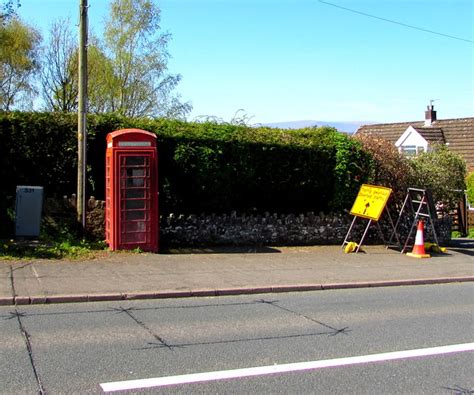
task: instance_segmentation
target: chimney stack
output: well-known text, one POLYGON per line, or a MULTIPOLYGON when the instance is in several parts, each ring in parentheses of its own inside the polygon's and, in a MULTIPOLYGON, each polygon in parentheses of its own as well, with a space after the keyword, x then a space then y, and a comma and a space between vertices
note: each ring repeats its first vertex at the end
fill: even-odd
POLYGON ((434 108, 433 104, 430 104, 425 112, 425 121, 424 126, 431 126, 433 122, 434 122, 437 120, 436 116, 436 112, 434 109, 434 108))

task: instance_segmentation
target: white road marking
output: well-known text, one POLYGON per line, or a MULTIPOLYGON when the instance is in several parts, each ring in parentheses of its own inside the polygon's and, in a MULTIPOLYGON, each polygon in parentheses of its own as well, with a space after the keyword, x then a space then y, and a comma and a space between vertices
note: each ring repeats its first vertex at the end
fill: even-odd
POLYGON ((438 355, 461 352, 474 351, 474 343, 460 344, 419 349, 391 352, 359 356, 330 359, 324 360, 255 367, 221 371, 208 372, 164 377, 104 383, 100 384, 104 392, 110 392, 148 388, 220 380, 291 372, 326 368, 377 362, 381 362, 394 360, 438 355))

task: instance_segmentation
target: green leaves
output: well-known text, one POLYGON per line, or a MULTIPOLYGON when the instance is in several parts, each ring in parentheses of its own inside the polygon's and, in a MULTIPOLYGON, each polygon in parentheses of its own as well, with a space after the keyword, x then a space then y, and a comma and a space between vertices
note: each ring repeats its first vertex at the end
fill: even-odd
POLYGON ((104 98, 102 105, 96 108, 94 98, 91 101, 91 110, 98 112, 116 112, 124 116, 135 117, 159 116, 163 117, 184 118, 191 108, 190 103, 181 103, 177 96, 173 95, 173 90, 182 78, 178 75, 167 74, 167 62, 169 57, 167 45, 171 35, 160 32, 160 10, 154 2, 149 0, 112 0, 110 7, 110 13, 106 23, 103 43, 105 60, 104 64, 108 65, 105 73, 107 82, 106 91, 96 99, 104 98))
POLYGON ((470 204, 471 207, 474 207, 474 172, 472 172, 467 176, 466 180, 466 183, 468 200, 470 204))
POLYGON ((466 187, 465 181, 466 177, 466 165, 464 160, 457 154, 449 150, 447 146, 443 145, 438 145, 432 150, 411 159, 410 163, 412 170, 412 186, 422 188, 428 188, 432 190, 434 201, 442 203, 441 207, 448 211, 455 207, 466 187))
POLYGON ((8 111, 14 108, 18 108, 29 105, 32 100, 32 96, 35 91, 34 84, 32 80, 33 75, 37 72, 39 65, 39 47, 41 40, 41 35, 37 30, 15 18, 10 18, 8 22, 0 25, 0 110, 4 110, 8 111))
MULTIPOLYGON (((354 198, 361 181, 365 179, 367 154, 350 137, 331 128, 314 128, 299 130, 282 130, 266 128, 252 128, 244 125, 222 124, 214 122, 188 123, 177 120, 141 118, 135 119, 109 114, 88 117, 89 132, 88 149, 88 193, 99 199, 104 199, 106 133, 123 128, 139 128, 156 133, 158 138, 159 176, 161 212, 189 213, 242 211, 247 212, 293 212, 339 210, 346 208, 354 198)), ((2 113, 0 117, 0 140, 6 144, 0 147, 0 173, 5 189, 12 197, 17 183, 44 185, 46 194, 60 196, 74 194, 76 187, 77 117, 71 114, 45 113, 2 113)))

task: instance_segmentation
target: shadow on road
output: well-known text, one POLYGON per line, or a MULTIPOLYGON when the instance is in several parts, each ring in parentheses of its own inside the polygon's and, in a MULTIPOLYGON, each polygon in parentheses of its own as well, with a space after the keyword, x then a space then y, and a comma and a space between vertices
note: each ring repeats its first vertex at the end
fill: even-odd
POLYGON ((220 247, 190 248, 168 248, 160 250, 160 254, 168 254, 172 255, 179 254, 244 254, 267 253, 281 253, 280 249, 276 248, 261 246, 243 246, 225 247, 224 246, 220 247))
POLYGON ((463 254, 471 256, 474 256, 474 239, 462 238, 458 238, 456 239, 452 239, 450 243, 449 244, 449 250, 463 254))

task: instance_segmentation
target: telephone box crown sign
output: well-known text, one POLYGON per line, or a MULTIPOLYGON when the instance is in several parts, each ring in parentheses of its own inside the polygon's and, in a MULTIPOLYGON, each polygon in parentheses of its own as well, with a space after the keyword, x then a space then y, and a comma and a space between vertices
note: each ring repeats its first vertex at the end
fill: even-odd
POLYGON ((112 132, 107 135, 107 148, 118 147, 156 147, 156 135, 153 133, 139 129, 123 129, 112 132))

